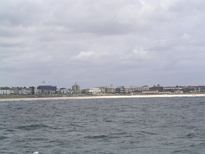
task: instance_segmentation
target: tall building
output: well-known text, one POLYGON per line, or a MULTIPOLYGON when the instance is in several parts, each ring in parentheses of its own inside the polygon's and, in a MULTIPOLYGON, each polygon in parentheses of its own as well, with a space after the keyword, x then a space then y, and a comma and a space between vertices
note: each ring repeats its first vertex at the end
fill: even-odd
POLYGON ((80 94, 81 92, 80 87, 75 81, 75 83, 72 87, 73 94, 80 94))

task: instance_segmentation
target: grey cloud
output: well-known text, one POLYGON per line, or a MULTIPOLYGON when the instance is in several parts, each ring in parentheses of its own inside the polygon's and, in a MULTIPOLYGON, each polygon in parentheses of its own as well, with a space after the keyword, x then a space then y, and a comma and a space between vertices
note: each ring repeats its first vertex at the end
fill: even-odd
POLYGON ((50 0, 2 0, 0 3, 0 38, 0 85, 19 84, 40 84, 43 79, 52 84, 70 86, 74 81, 78 81, 84 86, 90 86, 113 83, 117 85, 124 84, 151 84, 158 82, 164 84, 187 84, 192 82, 198 84, 203 84, 205 80, 195 75, 204 76, 202 70, 205 64, 204 59, 205 40, 203 27, 205 26, 203 19, 205 15, 203 0, 198 0, 194 1, 188 0, 112 0, 108 1, 100 0, 96 2, 95 0, 62 0, 58 1, 50 0))

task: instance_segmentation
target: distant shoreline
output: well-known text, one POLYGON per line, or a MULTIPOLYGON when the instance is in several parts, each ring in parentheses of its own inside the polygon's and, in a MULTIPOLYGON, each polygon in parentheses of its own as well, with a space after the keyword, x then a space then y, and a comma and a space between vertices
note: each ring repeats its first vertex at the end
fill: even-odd
POLYGON ((121 99, 138 98, 166 98, 183 97, 205 97, 205 94, 162 94, 158 95, 121 95, 103 96, 85 96, 67 97, 34 97, 16 98, 0 98, 0 102, 13 101, 37 101, 54 100, 80 100, 103 99, 121 99))

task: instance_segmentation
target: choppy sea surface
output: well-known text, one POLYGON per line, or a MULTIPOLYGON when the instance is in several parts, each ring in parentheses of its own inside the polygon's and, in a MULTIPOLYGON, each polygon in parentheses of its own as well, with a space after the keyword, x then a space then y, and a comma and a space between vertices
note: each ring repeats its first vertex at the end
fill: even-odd
POLYGON ((147 98, 125 99, 74 100, 44 101, 0 102, 0 154, 31 154, 36 151, 42 154, 205 154, 205 98, 198 97, 196 98, 147 98))

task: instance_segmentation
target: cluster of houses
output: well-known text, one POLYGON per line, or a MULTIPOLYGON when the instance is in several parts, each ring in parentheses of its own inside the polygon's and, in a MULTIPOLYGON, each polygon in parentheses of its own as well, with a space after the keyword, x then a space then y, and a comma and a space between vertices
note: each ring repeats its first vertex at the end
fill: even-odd
POLYGON ((194 93, 205 93, 205 86, 184 86, 164 87, 159 85, 155 85, 150 87, 149 86, 131 87, 127 87, 123 86, 117 87, 116 88, 111 86, 109 87, 100 87, 84 89, 80 89, 80 86, 76 83, 70 88, 58 88, 55 86, 47 85, 43 85, 36 87, 0 87, 0 95, 26 95, 47 96, 73 96, 94 95, 125 95, 146 94, 173 94, 194 93))

